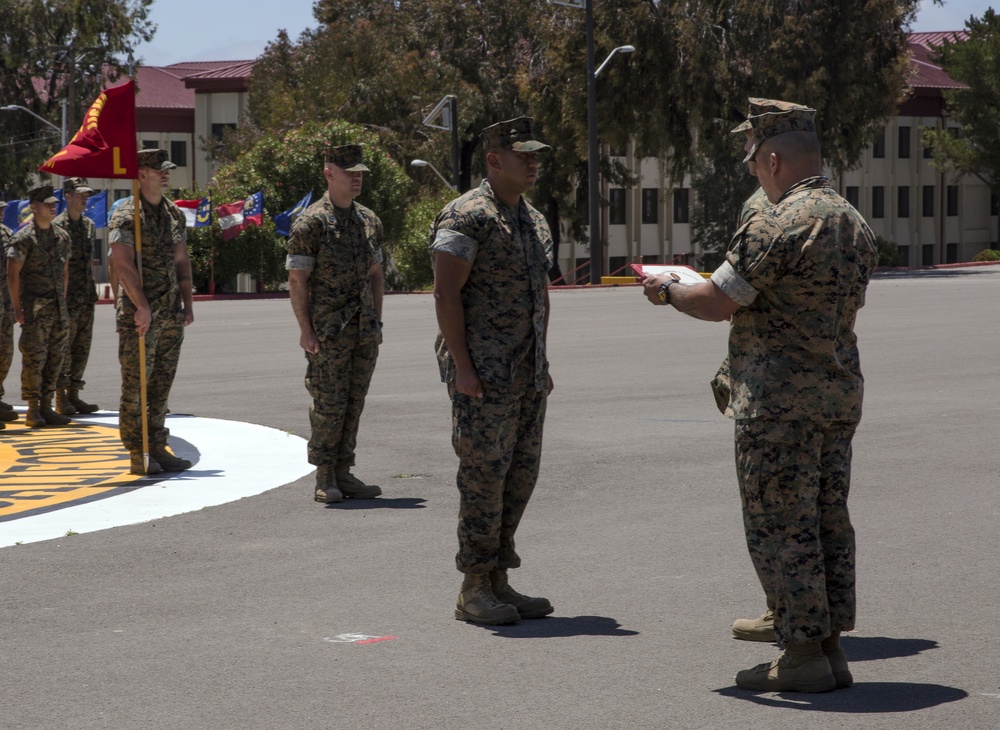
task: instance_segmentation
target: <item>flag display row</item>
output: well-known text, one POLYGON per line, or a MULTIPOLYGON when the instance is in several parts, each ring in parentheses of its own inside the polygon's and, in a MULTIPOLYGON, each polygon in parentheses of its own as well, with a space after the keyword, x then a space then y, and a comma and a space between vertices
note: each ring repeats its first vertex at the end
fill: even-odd
MULTIPOLYGON (((257 192, 240 201, 218 206, 214 211, 222 232, 223 240, 231 240, 248 227, 263 225, 263 192, 257 192)), ((184 214, 188 228, 209 227, 212 222, 213 207, 211 195, 197 199, 173 201, 184 214)), ((131 196, 115 200, 109 208, 107 203, 108 191, 104 190, 91 196, 84 214, 93 221, 98 229, 105 228, 110 215, 122 204, 132 200, 131 196)), ((7 202, 2 223, 14 232, 31 222, 32 218, 28 200, 13 200, 7 202)), ((274 220, 277 234, 289 237, 292 222, 312 203, 312 191, 291 208, 275 216, 274 220)), ((58 198, 57 213, 61 213, 66 208, 62 190, 55 190, 54 195, 58 198)))

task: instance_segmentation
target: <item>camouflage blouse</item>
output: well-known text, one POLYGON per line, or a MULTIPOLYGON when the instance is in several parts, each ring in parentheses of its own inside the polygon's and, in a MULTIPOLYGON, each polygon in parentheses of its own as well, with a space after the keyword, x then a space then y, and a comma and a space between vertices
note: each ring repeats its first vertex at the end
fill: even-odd
POLYGON ((863 380, 854 328, 857 311, 864 305, 866 288, 877 263, 876 239, 860 214, 832 189, 826 177, 810 177, 792 186, 775 205, 760 212, 736 232, 725 261, 711 279, 741 307, 732 318, 729 342, 731 403, 735 418, 857 422, 862 414, 863 380))
POLYGON ((309 283, 310 316, 316 335, 321 341, 339 334, 352 319, 360 314, 359 338, 364 341, 377 340, 380 330, 374 303, 370 274, 373 265, 382 263, 383 230, 381 221, 371 210, 355 202, 349 210, 336 209, 326 192, 322 199, 308 207, 294 222, 288 243, 287 270, 310 270, 309 283))
MULTIPOLYGON (((544 216, 522 199, 515 210, 497 199, 488 181, 484 180, 478 189, 471 190, 448 204, 437 217, 432 227, 429 245, 432 254, 440 252, 456 256, 472 264, 472 269, 461 293, 465 316, 467 345, 480 379, 485 383, 510 384, 517 367, 526 355, 534 354, 535 389, 543 390, 547 387, 548 365, 543 337, 545 321, 545 297, 553 253, 552 238, 544 216)), ((450 383, 455 377, 454 362, 440 333, 436 345, 442 380, 450 383)))
POLYGON ((92 259, 97 241, 96 226, 91 219, 82 214, 75 223, 65 211, 56 217, 52 224, 65 228, 72 241, 67 299, 68 305, 71 309, 96 302, 98 298, 93 276, 92 259))
POLYGON ((71 252, 70 236, 59 227, 53 225, 47 230, 40 229, 32 223, 25 226, 13 235, 7 247, 7 258, 21 262, 20 282, 21 286, 20 295, 22 310, 31 311, 34 299, 56 299, 64 302, 64 269, 71 252))
MULTIPOLYGON (((155 207, 143 198, 140 207, 142 275, 143 291, 155 316, 159 312, 175 314, 184 308, 177 280, 175 249, 178 244, 187 244, 186 217, 173 202, 164 198, 155 207)), ((134 248, 134 204, 131 196, 123 201, 108 220, 109 244, 123 244, 134 248)), ((120 287, 118 297, 118 326, 131 326, 134 319, 135 307, 125 292, 124 287, 120 287)))

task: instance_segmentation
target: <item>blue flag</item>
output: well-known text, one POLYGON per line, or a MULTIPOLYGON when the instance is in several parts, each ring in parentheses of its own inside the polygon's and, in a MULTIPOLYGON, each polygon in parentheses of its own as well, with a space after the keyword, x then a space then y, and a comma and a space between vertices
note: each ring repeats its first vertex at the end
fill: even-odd
POLYGON ((213 207, 211 195, 201 198, 196 209, 195 222, 195 227, 207 227, 211 225, 211 220, 213 207))
POLYGON ((100 192, 89 197, 85 215, 93 221, 97 229, 105 228, 107 224, 108 213, 107 210, 107 189, 100 192))
POLYGON ((20 209, 20 204, 24 201, 18 200, 10 200, 5 207, 3 217, 3 225, 13 231, 17 229, 19 224, 18 219, 18 213, 20 209))
POLYGON ((274 221, 277 234, 284 236, 290 236, 292 222, 310 205, 312 198, 312 190, 306 196, 290 209, 278 214, 274 217, 274 221))
POLYGON ((65 210, 66 206, 63 189, 57 188, 52 192, 57 199, 57 215, 62 213, 65 210))
POLYGON ((13 200, 8 201, 4 213, 3 224, 7 226, 10 230, 15 232, 29 222, 32 216, 28 200, 13 200))

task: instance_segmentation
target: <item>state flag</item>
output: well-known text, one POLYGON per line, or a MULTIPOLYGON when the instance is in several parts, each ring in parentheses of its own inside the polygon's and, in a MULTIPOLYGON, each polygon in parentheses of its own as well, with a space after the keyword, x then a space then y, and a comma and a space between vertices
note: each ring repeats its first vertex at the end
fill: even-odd
POLYGON ((260 226, 262 222, 263 204, 263 192, 258 192, 248 197, 244 200, 225 205, 220 205, 216 210, 219 224, 222 230, 223 240, 227 241, 238 236, 240 232, 250 225, 260 226))
POLYGON ((32 213, 30 209, 28 200, 9 200, 4 211, 3 222, 11 231, 15 232, 32 220, 32 213))
POLYGON ((183 200, 175 200, 174 202, 181 210, 184 214, 186 219, 186 227, 193 228, 210 226, 211 222, 212 204, 210 195, 199 199, 183 200))

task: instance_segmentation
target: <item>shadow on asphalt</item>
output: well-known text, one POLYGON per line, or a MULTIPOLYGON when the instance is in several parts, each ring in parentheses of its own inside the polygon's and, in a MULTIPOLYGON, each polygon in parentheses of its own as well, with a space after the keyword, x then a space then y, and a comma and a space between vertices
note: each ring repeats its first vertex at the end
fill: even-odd
POLYGON ((889 269, 876 271, 873 275, 872 279, 915 279, 938 278, 961 278, 987 274, 992 267, 972 267, 964 269, 903 269, 897 270, 889 269))
POLYGON ((720 695, 748 701, 762 706, 812 711, 860 714, 894 713, 920 710, 967 698, 969 693, 960 689, 934 684, 877 682, 867 683, 855 683, 850 689, 818 694, 792 693, 774 693, 756 694, 733 686, 715 690, 720 695))
POLYGON ((327 504, 326 509, 355 510, 388 509, 425 509, 425 499, 421 498, 377 498, 375 499, 346 499, 342 502, 327 504))
POLYGON ((636 636, 639 632, 620 628, 620 624, 612 618, 599 616, 577 616, 575 617, 548 617, 541 619, 523 620, 515 624, 500 626, 485 626, 481 627, 493 632, 497 636, 508 638, 553 638, 583 636, 636 636))
POLYGON ((879 637, 862 637, 846 635, 841 637, 841 644, 850 662, 885 659, 917 655, 922 652, 938 648, 938 643, 934 640, 879 637))

